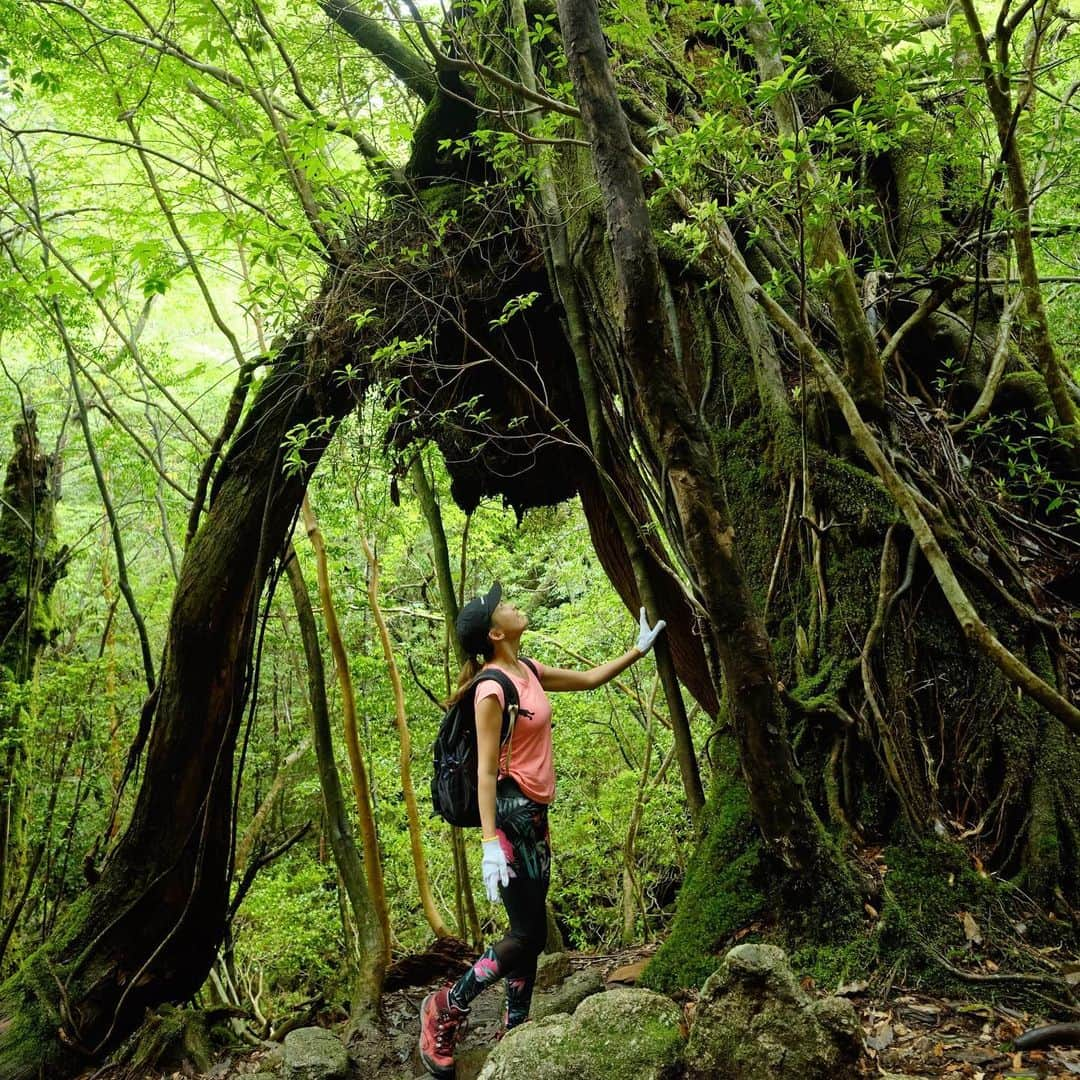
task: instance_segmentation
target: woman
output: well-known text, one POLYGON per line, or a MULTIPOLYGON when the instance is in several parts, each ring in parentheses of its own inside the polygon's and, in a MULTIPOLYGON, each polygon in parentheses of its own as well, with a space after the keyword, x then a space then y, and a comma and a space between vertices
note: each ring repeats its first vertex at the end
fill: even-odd
POLYGON ((420 1053, 425 1067, 435 1076, 453 1076, 453 1048, 466 1029, 470 1001, 489 984, 506 977, 506 1030, 527 1020, 538 959, 546 941, 546 898, 550 875, 550 849, 547 814, 555 793, 549 691, 583 691, 602 686, 647 653, 665 624, 662 619, 650 629, 642 607, 638 643, 622 656, 584 672, 553 668, 519 658, 520 638, 529 623, 523 613, 501 599, 501 587, 497 582, 485 596, 477 596, 461 609, 456 625, 458 637, 470 659, 463 668, 455 700, 465 693, 482 667, 498 667, 516 683, 520 709, 508 744, 499 750, 505 693, 495 680, 484 680, 474 689, 478 760, 478 794, 483 849, 482 870, 488 898, 494 902, 500 893, 511 925, 502 940, 490 947, 456 983, 426 996, 421 1007, 420 1053))

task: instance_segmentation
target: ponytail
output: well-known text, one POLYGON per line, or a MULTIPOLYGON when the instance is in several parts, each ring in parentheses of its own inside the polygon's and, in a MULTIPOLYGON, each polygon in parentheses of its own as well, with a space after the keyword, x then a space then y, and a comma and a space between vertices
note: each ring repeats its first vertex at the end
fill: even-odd
POLYGON ((444 707, 448 708, 457 703, 464 695, 467 689, 482 668, 484 663, 488 662, 494 657, 494 648, 489 644, 489 648, 485 649, 483 660, 479 659, 478 655, 468 657, 459 674, 458 686, 445 703, 444 707))

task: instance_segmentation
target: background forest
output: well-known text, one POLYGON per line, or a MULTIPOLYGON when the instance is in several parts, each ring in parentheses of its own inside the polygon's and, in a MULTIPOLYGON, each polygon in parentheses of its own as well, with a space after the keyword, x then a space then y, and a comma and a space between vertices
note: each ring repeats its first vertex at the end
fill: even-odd
MULTIPOLYGON (((727 706, 728 651, 683 505, 665 487, 673 458, 653 421, 648 389, 616 373, 618 327, 605 314, 617 285, 590 224, 601 198, 579 177, 586 145, 554 8, 546 3, 455 5, 0 0, 0 430, 17 433, 0 511, 0 977, 32 970, 36 953, 98 877, 107 854, 131 820, 169 652, 185 556, 244 452, 238 432, 273 438, 270 455, 250 474, 308 494, 279 551, 254 538, 236 560, 258 566, 227 814, 231 908, 205 994, 255 1008, 269 1022, 319 997, 340 1005, 352 992, 351 954, 357 932, 331 839, 313 743, 308 657, 285 567, 290 536, 319 631, 344 806, 358 831, 346 694, 327 634, 329 597, 347 662, 396 956, 423 948, 434 935, 418 883, 402 779, 403 720, 427 878, 441 928, 473 941, 502 915, 475 888, 465 896, 449 827, 429 815, 430 747, 460 660, 448 633, 440 566, 447 563, 460 601, 494 581, 530 615, 523 651, 553 666, 585 667, 623 651, 633 642, 632 594, 653 574, 655 615, 670 618, 675 656, 639 664, 604 690, 556 699, 553 915, 569 946, 595 952, 667 936, 694 853, 724 887, 696 882, 687 916, 696 929, 654 976, 658 986, 702 981, 717 947, 768 906, 750 866, 782 827, 763 821, 741 719, 727 706), (569 343, 583 336, 545 294, 549 274, 567 294, 558 247, 533 240, 556 188, 602 369, 604 422, 614 451, 600 442, 569 343), (637 514, 650 567, 629 543, 621 564, 597 525, 597 493, 615 475, 637 514), (272 394, 282 358, 307 352, 318 409, 280 424, 272 394), (577 499, 577 468, 569 457, 593 432, 592 459, 611 471, 577 499), (422 227, 397 211, 403 192, 422 190, 422 227), (400 676, 397 699, 375 604, 400 676), (485 362, 501 384, 470 381, 485 362), (18 464, 34 457, 33 497, 18 464), (691 760, 679 754, 679 730, 692 736, 691 760)), ((973 534, 941 528, 929 510, 989 505, 994 528, 968 514, 989 548, 1017 551, 1035 591, 1010 600, 1017 580, 963 564, 971 591, 1000 636, 1066 703, 1080 671, 1074 646, 1080 557, 1076 379, 1080 378, 1080 15, 1057 0, 957 9, 890 2, 601 5, 604 36, 646 183, 682 369, 731 507, 749 595, 768 633, 805 795, 837 844, 873 863, 895 820, 923 859, 907 865, 921 890, 929 879, 987 873, 1021 890, 1075 946, 1080 861, 1075 721, 1072 734, 994 671, 982 681, 917 543, 844 431, 797 329, 840 358, 848 388, 876 429, 918 458, 920 438, 885 422, 901 388, 952 440, 948 463, 911 469, 938 535, 974 551, 973 534), (780 345, 728 298, 732 234, 777 312, 764 307, 780 345), (915 645, 881 667, 904 671, 905 688, 866 676, 886 594, 915 645), (975 42, 1002 43, 996 91, 1008 94, 1004 135, 975 42), (854 360, 867 340, 885 350, 876 390, 854 360), (889 745, 881 714, 911 718, 914 735, 889 745), (1010 153, 1023 163, 1028 202, 1017 200, 1010 153), (971 716, 1003 700, 984 739, 971 716), (1024 233, 1032 243, 1037 277, 1022 265, 1024 233), (1054 761, 1043 791, 1030 765, 1054 761), (843 323, 850 300, 870 330, 843 323), (1034 619, 1046 640, 1010 632, 1034 619), (834 264, 856 265, 852 293, 834 264)), ((828 860, 793 824, 792 865, 836 890, 809 897, 795 889, 779 901, 813 921, 819 912, 883 905, 857 874, 815 874, 828 860)), ((839 934, 844 950, 808 946, 801 959, 828 980, 867 974, 881 949, 869 928, 839 934)), ((209 591, 239 579, 223 560, 191 568, 209 591)), ((963 923, 934 945, 950 962, 967 957, 963 923)))

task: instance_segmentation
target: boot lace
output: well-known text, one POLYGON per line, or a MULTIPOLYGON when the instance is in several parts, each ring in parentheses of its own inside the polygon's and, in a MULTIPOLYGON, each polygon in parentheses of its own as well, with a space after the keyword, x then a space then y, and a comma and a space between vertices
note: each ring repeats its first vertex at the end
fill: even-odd
POLYGON ((463 1014, 453 1006, 449 1006, 438 1013, 435 1026, 435 1042, 437 1050, 441 1053, 449 1053, 455 1045, 461 1026, 465 1019, 463 1014))

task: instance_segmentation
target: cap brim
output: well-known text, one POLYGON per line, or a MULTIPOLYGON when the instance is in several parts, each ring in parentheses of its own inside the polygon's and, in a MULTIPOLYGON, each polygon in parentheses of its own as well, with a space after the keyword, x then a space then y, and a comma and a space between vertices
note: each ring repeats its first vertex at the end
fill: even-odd
POLYGON ((485 608, 489 615, 493 611, 500 601, 502 593, 501 583, 495 582, 484 598, 485 608))

